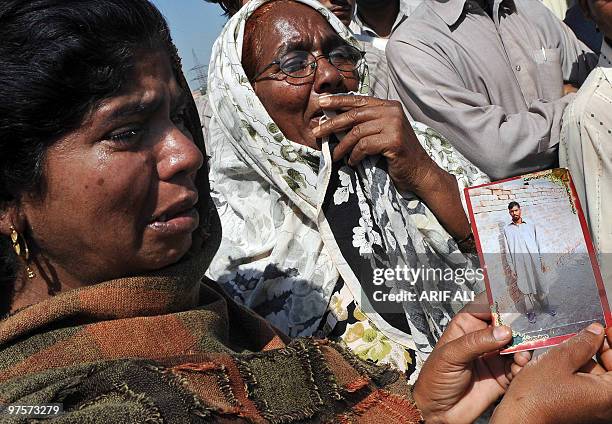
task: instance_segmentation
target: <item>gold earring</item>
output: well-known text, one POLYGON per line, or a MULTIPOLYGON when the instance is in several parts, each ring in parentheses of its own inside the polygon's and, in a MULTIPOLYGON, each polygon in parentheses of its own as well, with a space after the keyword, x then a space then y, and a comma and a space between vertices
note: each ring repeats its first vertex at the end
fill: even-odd
POLYGON ((30 266, 29 259, 29 249, 25 237, 21 236, 20 235, 13 226, 10 226, 11 233, 10 237, 12 242, 13 248, 16 254, 23 259, 26 264, 26 273, 28 278, 32 279, 36 275, 30 266), (21 243, 19 242, 21 238, 21 243))

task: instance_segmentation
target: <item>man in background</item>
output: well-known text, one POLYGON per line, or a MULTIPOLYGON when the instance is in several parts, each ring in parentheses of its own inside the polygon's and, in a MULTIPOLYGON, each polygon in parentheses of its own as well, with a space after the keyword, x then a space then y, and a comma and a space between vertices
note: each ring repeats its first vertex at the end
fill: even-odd
POLYGON ((560 158, 560 165, 569 169, 581 203, 598 256, 602 274, 608 293, 612 293, 612 113, 612 0, 579 0, 586 16, 595 22, 604 36, 598 64, 568 107, 564 114, 559 154, 560 158))
POLYGON ((220 5, 226 15, 230 17, 234 15, 242 6, 248 2, 248 0, 204 0, 210 3, 215 3, 220 5))
POLYGON ((368 36, 381 41, 376 42, 376 47, 382 50, 386 47, 386 42, 393 32, 403 21, 407 17, 418 7, 423 0, 356 0, 357 7, 353 21, 350 26, 354 33, 360 36, 368 36))
POLYGON ((603 37, 601 33, 593 21, 587 18, 579 4, 576 3, 567 11, 564 22, 576 34, 577 38, 587 45, 592 51, 599 55, 603 37))
POLYGON ((393 34, 386 49, 391 79, 390 98, 400 100, 411 117, 436 129, 465 156, 494 180, 553 167, 557 162, 562 113, 574 95, 567 93, 580 86, 597 61, 595 54, 576 38, 574 34, 539 1, 529 0, 427 0, 408 17, 393 34))
POLYGON ((548 287, 543 275, 546 270, 542 256, 536 225, 532 222, 523 221, 520 205, 514 201, 509 203, 508 208, 512 221, 503 228, 504 236, 507 252, 510 258, 508 262, 513 278, 516 282, 520 291, 524 295, 528 321, 532 324, 536 322, 535 306, 539 305, 540 309, 555 317, 556 311, 551 309, 547 299, 548 287))
POLYGON ((415 10, 422 0, 356 0, 356 10, 350 26, 356 37, 362 44, 368 66, 370 78, 370 95, 384 99, 388 99, 389 89, 389 70, 385 51, 389 38, 397 27, 415 10))

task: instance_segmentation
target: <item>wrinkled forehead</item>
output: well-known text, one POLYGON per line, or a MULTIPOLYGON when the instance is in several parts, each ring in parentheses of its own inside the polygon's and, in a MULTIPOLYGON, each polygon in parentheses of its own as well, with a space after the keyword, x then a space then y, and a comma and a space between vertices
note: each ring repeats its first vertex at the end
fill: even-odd
POLYGON ((298 49, 310 51, 317 50, 326 50, 345 43, 343 39, 334 30, 327 20, 316 10, 304 4, 295 2, 272 2, 257 22, 256 29, 261 46, 261 53, 267 58, 281 54, 287 51, 298 49))
POLYGON ((141 50, 134 56, 132 67, 125 76, 125 80, 119 91, 103 99, 91 110, 88 121, 92 123, 97 121, 104 122, 116 120, 126 116, 142 114, 157 110, 164 101, 169 101, 171 110, 176 109, 178 104, 183 105, 188 103, 188 92, 180 85, 176 69, 169 52, 161 48, 149 50, 141 50))

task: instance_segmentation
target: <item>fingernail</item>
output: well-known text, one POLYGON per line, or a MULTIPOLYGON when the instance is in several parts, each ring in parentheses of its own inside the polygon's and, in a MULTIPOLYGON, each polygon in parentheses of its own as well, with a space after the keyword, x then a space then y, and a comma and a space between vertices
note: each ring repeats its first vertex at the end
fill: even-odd
POLYGON ((520 352, 517 354, 525 359, 531 359, 531 354, 527 351, 522 351, 524 352, 520 352))
POLYGON ((502 327, 497 327, 493 328, 493 338, 494 336, 496 341, 506 340, 509 336, 510 338, 510 330, 509 328, 505 326, 500 326, 502 327))
POLYGON ((319 97, 319 105, 322 106, 326 106, 330 104, 331 103, 331 99, 329 96, 325 96, 323 97, 319 97))
POLYGON ((500 326, 502 327, 495 327, 493 331, 494 338, 498 341, 506 340, 511 334, 510 330, 506 327, 504 326, 500 326))
POLYGON ((603 328, 600 324, 596 323, 592 323, 594 324, 590 324, 587 328, 587 332, 588 331, 596 335, 601 335, 603 331, 603 328))

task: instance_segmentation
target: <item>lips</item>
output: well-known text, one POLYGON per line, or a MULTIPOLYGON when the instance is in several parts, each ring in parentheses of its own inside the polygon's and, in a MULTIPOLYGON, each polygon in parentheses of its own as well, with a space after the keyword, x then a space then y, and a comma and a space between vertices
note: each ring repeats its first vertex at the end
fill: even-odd
POLYGON ((351 10, 351 9, 350 5, 346 4, 341 6, 340 5, 334 6, 331 7, 330 10, 333 13, 340 12, 338 11, 343 11, 350 12, 351 10))
POLYGON ((167 221, 172 218, 176 215, 180 214, 194 207, 198 200, 198 196, 197 192, 193 192, 186 195, 180 200, 162 209, 157 213, 154 216, 151 220, 151 222, 163 222, 167 221))
POLYGON ((168 234, 192 233, 199 225, 199 215, 197 211, 194 207, 198 200, 197 192, 189 195, 181 200, 168 206, 158 213, 151 220, 147 226, 151 229, 168 234))
POLYGON ((337 7, 333 7, 329 10, 338 17, 342 16, 343 17, 349 17, 351 12, 351 7, 349 6, 335 6, 337 7))
POLYGON ((309 128, 312 129, 313 129, 319 125, 320 123, 321 118, 325 115, 324 114, 321 110, 319 111, 314 113, 311 118, 309 122, 309 128))

